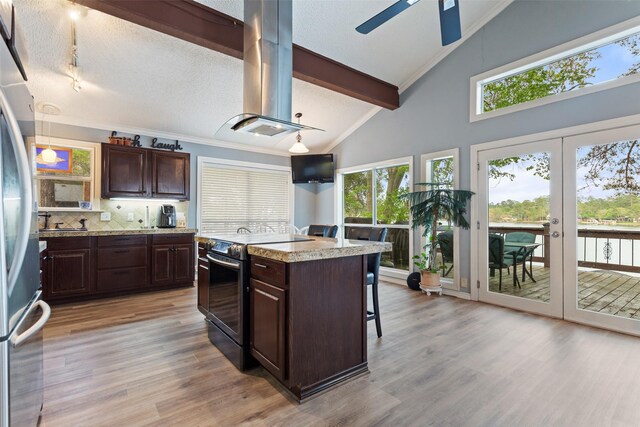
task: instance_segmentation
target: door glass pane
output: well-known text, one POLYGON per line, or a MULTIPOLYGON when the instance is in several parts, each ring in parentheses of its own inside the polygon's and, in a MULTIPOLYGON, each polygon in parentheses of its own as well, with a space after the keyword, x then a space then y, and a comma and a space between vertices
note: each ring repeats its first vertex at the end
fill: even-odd
POLYGON ((367 171, 344 174, 344 190, 343 194, 344 206, 344 222, 347 224, 351 223, 364 224, 373 224, 373 205, 372 170, 367 171))
POLYGON ((409 208, 407 200, 401 200, 400 196, 409 192, 409 164, 390 167, 375 169, 376 187, 376 218, 377 224, 404 226, 408 228, 400 228, 388 227, 386 241, 394 244, 391 252, 382 253, 381 266, 404 270, 409 270, 409 208))
MULTIPOLYGON (((436 265, 439 266, 441 277, 453 280, 454 276, 453 267, 455 263, 454 238, 454 230, 451 224, 445 221, 441 221, 438 226, 438 244, 436 265)), ((430 159, 425 163, 426 171, 425 176, 428 183, 438 184, 439 188, 454 189, 454 158, 450 156, 448 157, 430 159)))
POLYGON ((576 153, 577 165, 576 181, 577 195, 577 232, 578 308, 621 317, 640 319, 640 165, 637 161, 640 155, 637 139, 578 148, 576 153))
POLYGON ((549 234, 550 208, 549 202, 550 198, 550 158, 548 153, 535 153, 492 160, 488 162, 488 212, 489 224, 488 249, 489 275, 488 279, 489 291, 545 302, 550 301, 550 288, 549 251, 545 249, 549 234))

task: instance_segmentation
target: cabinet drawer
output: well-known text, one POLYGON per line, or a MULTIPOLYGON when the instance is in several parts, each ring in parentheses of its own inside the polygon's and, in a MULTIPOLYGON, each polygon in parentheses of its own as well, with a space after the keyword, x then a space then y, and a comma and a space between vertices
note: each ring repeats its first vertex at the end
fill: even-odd
POLYGON ((97 278, 97 282, 96 287, 97 291, 102 292, 122 290, 143 287, 147 281, 147 267, 133 267, 135 268, 130 268, 103 270, 99 271, 97 278))
POLYGON ((91 237, 87 236, 85 237, 62 237, 46 238, 48 250, 58 250, 91 249, 91 237))
POLYGON ((170 244, 191 243, 194 241, 194 234, 158 234, 152 236, 152 244, 170 244))
POLYGON ((208 252, 203 243, 198 243, 198 256, 201 257, 206 258, 207 252, 208 252))
POLYGON ((142 246, 147 245, 147 235, 118 235, 116 236, 103 236, 96 238, 98 239, 97 243, 99 247, 124 246, 142 246))
POLYGON ((133 247, 125 246, 126 247, 104 248, 98 249, 97 269, 117 268, 143 266, 147 266, 147 255, 148 253, 147 246, 137 246, 133 247))
POLYGON ((251 259, 251 268, 250 266, 251 277, 254 277, 272 285, 277 285, 284 288, 286 284, 286 264, 278 261, 252 256, 251 259))

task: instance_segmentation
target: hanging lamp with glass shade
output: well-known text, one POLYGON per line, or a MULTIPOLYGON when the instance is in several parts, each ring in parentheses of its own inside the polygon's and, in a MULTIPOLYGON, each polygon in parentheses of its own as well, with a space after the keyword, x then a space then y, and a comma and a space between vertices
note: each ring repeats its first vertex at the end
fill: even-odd
MULTIPOLYGON (((38 157, 37 161, 42 164, 53 165, 57 163, 63 159, 58 159, 57 153, 51 147, 51 120, 47 120, 47 124, 48 130, 47 134, 48 136, 48 144, 47 148, 41 151, 38 157)), ((57 114, 60 110, 55 106, 48 104, 44 104, 40 106, 40 108, 42 113, 45 117, 52 114, 57 114)), ((44 116, 42 121, 44 122, 44 116)), ((44 123, 42 125, 44 128, 44 123)))
MULTIPOLYGON (((300 130, 298 130, 296 138, 296 141, 291 147, 288 151, 292 153, 300 154, 309 152, 309 150, 302 142, 302 138, 300 132, 300 130)), ((298 124, 300 124, 300 119, 302 115, 302 113, 296 113, 295 116, 298 120, 298 124)))

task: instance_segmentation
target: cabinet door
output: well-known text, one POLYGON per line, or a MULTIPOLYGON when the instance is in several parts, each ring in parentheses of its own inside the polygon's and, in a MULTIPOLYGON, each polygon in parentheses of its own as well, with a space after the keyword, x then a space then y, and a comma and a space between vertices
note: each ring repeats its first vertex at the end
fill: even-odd
POLYGON ((191 281, 192 282, 194 278, 194 244, 185 244, 183 245, 175 245, 173 249, 174 263, 174 278, 176 283, 183 283, 191 281))
POLYGON ((91 292, 91 249, 80 249, 78 250, 71 250, 57 251, 49 250, 48 254, 46 270, 47 276, 45 294, 52 298, 59 297, 81 295, 91 292))
POLYGON ((152 189, 153 197, 185 200, 189 200, 190 184, 190 155, 187 153, 177 153, 152 151, 152 189))
POLYGON ((204 258, 199 258, 198 263, 198 280, 197 284, 198 288, 197 297, 197 305, 199 310, 206 316, 209 310, 208 303, 209 305, 209 262, 204 258))
POLYGON ((257 280, 251 278, 251 319, 250 336, 251 354, 268 370, 280 380, 285 379, 285 323, 286 291, 257 280))
POLYGON ((106 144, 102 144, 102 198, 119 197, 149 197, 151 194, 149 183, 148 168, 148 151, 144 149, 106 144))
POLYGON ((153 245, 151 251, 151 283, 154 285, 158 285, 169 284, 173 282, 174 261, 173 252, 173 246, 163 245, 153 245))

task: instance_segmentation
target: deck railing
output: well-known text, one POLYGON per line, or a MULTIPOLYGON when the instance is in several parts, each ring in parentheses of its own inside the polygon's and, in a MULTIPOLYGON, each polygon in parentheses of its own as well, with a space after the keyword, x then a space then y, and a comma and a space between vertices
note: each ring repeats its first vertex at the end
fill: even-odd
MULTIPOLYGON (((640 251, 640 230, 578 229, 578 265, 583 267, 632 272, 640 272, 640 260, 635 255, 636 246, 640 251)), ((489 232, 504 235, 513 232, 528 232, 536 235, 536 243, 542 243, 533 254, 533 261, 544 263, 544 267, 549 267, 549 223, 538 226, 489 226, 489 232)))

